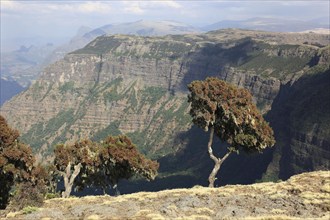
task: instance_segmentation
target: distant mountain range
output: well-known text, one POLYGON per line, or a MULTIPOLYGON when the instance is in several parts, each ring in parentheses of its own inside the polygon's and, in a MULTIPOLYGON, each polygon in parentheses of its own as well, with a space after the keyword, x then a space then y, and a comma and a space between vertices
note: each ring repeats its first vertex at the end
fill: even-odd
POLYGON ((201 33, 214 30, 231 28, 246 29, 279 32, 297 32, 322 28, 329 28, 329 24, 325 24, 325 19, 319 19, 307 22, 303 21, 266 18, 252 18, 247 20, 235 21, 231 20, 223 21, 202 27, 195 27, 182 23, 174 21, 152 21, 140 20, 135 22, 114 24, 110 24, 94 29, 84 27, 80 28, 76 36, 67 44, 63 45, 55 50, 48 59, 50 63, 60 59, 67 53, 83 47, 88 43, 97 37, 102 35, 123 34, 143 36, 157 36, 185 34, 201 33))
POLYGON ((1 70, 2 76, 11 78, 17 81, 21 85, 25 87, 38 77, 44 66, 61 59, 68 53, 81 48, 97 37, 102 35, 119 34, 124 34, 144 36, 160 36, 170 34, 177 34, 198 33, 200 30, 191 26, 182 23, 171 21, 148 21, 141 20, 129 23, 109 24, 94 29, 84 26, 79 29, 77 33, 69 42, 59 46, 57 46, 50 44, 36 46, 32 45, 28 46, 22 46, 17 50, 10 52, 1 53, 1 70))
POLYGON ((10 52, 1 53, 1 76, 9 78, 18 82, 21 86, 26 87, 31 83, 31 81, 37 78, 40 72, 46 63, 45 62, 45 58, 53 52, 56 47, 53 43, 48 43, 48 44, 37 46, 32 45, 28 46, 22 46, 18 49, 14 51, 10 52))
POLYGON ((313 20, 309 21, 293 20, 280 19, 270 18, 261 18, 255 17, 257 18, 253 18, 245 20, 227 20, 221 21, 211 25, 205 26, 201 28, 204 31, 208 31, 220 29, 233 28, 245 29, 256 30, 268 31, 277 32, 299 32, 321 28, 329 29, 329 21, 327 21, 323 18, 313 20))
POLYGON ((71 41, 57 48, 47 59, 49 63, 56 61, 64 57, 64 55, 70 52, 83 47, 88 43, 97 37, 103 35, 122 34, 144 36, 162 36, 170 34, 174 35, 177 34, 183 34, 198 33, 203 32, 198 28, 193 27, 183 23, 172 21, 151 21, 139 20, 139 21, 127 23, 111 24, 106 25, 93 29, 85 27, 80 28, 76 36, 71 39, 71 41))
POLYGON ((172 21, 150 21, 141 20, 129 23, 113 24, 103 26, 99 28, 95 29, 90 32, 85 34, 84 36, 96 34, 96 35, 103 34, 124 34, 144 36, 159 36, 171 34, 176 34, 197 33, 201 31, 197 28, 193 27, 183 23, 172 21))
POLYGON ((270 31, 277 32, 304 32, 329 33, 329 22, 327 18, 317 18, 310 21, 289 20, 269 18, 253 18, 245 20, 226 20, 202 27, 195 27, 182 23, 174 21, 150 21, 142 20, 126 23, 109 24, 94 29, 89 27, 84 26, 80 28, 75 36, 68 42, 59 46, 49 44, 42 46, 31 46, 27 47, 23 46, 17 51, 1 54, 1 71, 4 76, 11 77, 18 81, 21 85, 26 86, 30 84, 32 80, 36 79, 45 65, 52 63, 63 58, 68 53, 83 47, 93 40, 98 36, 105 35, 122 34, 144 36, 156 36, 188 34, 193 34, 206 32, 221 29, 231 28, 270 31))

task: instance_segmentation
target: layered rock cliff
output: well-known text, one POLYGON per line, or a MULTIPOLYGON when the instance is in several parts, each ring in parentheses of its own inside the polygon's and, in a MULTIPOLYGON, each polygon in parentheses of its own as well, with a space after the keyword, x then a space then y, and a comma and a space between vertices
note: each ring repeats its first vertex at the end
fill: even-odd
MULTIPOLYGON (((40 78, 27 90, 4 105, 0 112, 7 118, 9 123, 21 131, 24 140, 31 145, 41 158, 51 154, 54 145, 60 142, 68 142, 87 137, 100 139, 110 134, 127 133, 143 152, 154 158, 160 158, 183 151, 190 140, 183 138, 192 126, 188 112, 189 108, 186 99, 187 93, 186 86, 189 82, 209 76, 216 76, 234 84, 245 87, 251 91, 258 106, 274 127, 278 142, 274 152, 269 152, 266 160, 261 158, 263 168, 259 170, 258 177, 268 168, 268 172, 271 177, 282 177, 281 173, 290 163, 293 170, 289 175, 308 169, 328 168, 326 163, 329 153, 329 130, 317 129, 328 121, 329 115, 323 111, 319 112, 323 118, 316 126, 313 117, 318 117, 311 108, 311 118, 302 118, 298 113, 292 118, 287 113, 295 110, 289 105, 293 99, 297 110, 305 109, 307 103, 300 103, 301 98, 305 99, 313 93, 313 88, 301 97, 294 95, 295 88, 305 89, 299 82, 307 75, 317 78, 329 70, 329 36, 312 34, 283 34, 235 30, 223 30, 201 35, 176 35, 161 37, 143 37, 122 35, 104 36, 97 38, 85 47, 69 54, 63 59, 45 68, 40 78), (308 155, 301 148, 302 143, 308 149, 316 149, 308 155), (316 166, 308 166, 308 160, 322 161, 316 166), (307 123, 311 123, 313 129, 300 129, 307 123), (284 126, 289 119, 298 124, 284 126), (322 137, 313 142, 313 137, 319 137, 322 132, 322 137), (285 97, 286 105, 282 106, 283 101, 281 97, 285 97), (283 95, 287 88, 289 96, 283 95), (288 133, 283 128, 292 130, 288 133)), ((327 94, 326 88, 329 83, 325 77, 318 92, 327 94)), ((311 86, 317 86, 317 81, 311 81, 311 86)), ((327 95, 318 97, 325 102, 327 95)), ((195 161, 192 166, 201 168, 195 161)), ((177 161, 181 166, 183 161, 177 161)))

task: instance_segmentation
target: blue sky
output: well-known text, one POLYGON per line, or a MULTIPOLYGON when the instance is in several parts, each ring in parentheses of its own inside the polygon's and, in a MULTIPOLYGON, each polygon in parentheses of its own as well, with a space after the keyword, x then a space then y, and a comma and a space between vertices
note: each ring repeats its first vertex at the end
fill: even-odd
POLYGON ((147 20, 172 20, 181 22, 196 26, 202 26, 214 23, 223 20, 241 20, 256 17, 266 17, 305 20, 310 20, 321 17, 329 17, 329 0, 313 1, 280 1, 222 1, 218 0, 206 1, 194 1, 184 0, 178 1, 172 0, 146 1, 121 1, 117 0, 107 1, 66 1, 62 0, 34 1, 23 0, 19 1, 7 0, 0 0, 1 4, 1 45, 2 49, 23 37, 26 39, 43 39, 51 42, 72 37, 80 26, 98 27, 106 24, 115 23, 130 22, 142 19, 147 20))

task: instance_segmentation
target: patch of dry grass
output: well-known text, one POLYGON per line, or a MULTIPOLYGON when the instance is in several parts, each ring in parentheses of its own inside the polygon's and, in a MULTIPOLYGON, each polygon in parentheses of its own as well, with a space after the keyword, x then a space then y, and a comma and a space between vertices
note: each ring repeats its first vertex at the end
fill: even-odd
POLYGON ((292 177, 288 181, 277 183, 261 183, 250 185, 233 185, 217 188, 196 187, 189 189, 180 189, 166 190, 158 192, 142 192, 115 197, 105 196, 88 196, 80 198, 74 197, 66 199, 58 198, 51 199, 46 201, 43 207, 29 214, 25 214, 21 212, 9 213, 4 219, 18 219, 22 218, 33 219, 78 219, 82 217, 86 219, 169 219, 244 219, 264 220, 269 219, 279 220, 290 219, 294 220, 299 219, 317 219, 328 220, 330 215, 330 195, 329 190, 330 174, 327 170, 318 172, 306 173, 292 177))

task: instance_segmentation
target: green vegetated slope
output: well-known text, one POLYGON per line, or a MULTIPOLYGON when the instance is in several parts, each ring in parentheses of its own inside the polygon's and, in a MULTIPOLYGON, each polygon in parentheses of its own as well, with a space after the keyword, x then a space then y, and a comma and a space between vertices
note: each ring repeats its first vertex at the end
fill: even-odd
POLYGON ((175 96, 169 93, 166 89, 155 87, 145 87, 137 89, 139 81, 132 81, 127 87, 123 86, 123 78, 118 78, 107 83, 101 83, 92 87, 87 95, 78 94, 87 88, 75 87, 74 82, 68 82, 47 94, 55 101, 61 102, 66 97, 76 93, 80 99, 76 106, 71 106, 60 111, 53 117, 46 121, 42 121, 32 125, 30 129, 22 135, 22 140, 30 144, 36 152, 46 155, 51 155, 54 144, 86 138, 91 138, 98 141, 103 139, 109 135, 117 135, 125 132, 139 148, 142 152, 154 158, 158 158, 167 154, 173 151, 173 134, 172 130, 186 130, 190 123, 190 119, 187 113, 188 105, 184 96, 175 96), (106 108, 104 113, 109 117, 109 121, 102 122, 98 121, 98 112, 100 107, 106 108))
MULTIPOLYGON (((264 32, 233 30, 228 29, 200 35, 177 35, 161 37, 143 37, 120 35, 98 37, 85 47, 68 55, 62 60, 47 67, 40 78, 27 90, 7 103, 1 108, 1 112, 8 120, 11 125, 21 130, 23 140, 31 145, 40 158, 48 159, 56 143, 73 141, 84 138, 99 140, 110 134, 114 135, 124 133, 131 137, 141 151, 149 157, 160 160, 160 183, 163 187, 172 187, 202 183, 212 164, 206 152, 207 134, 193 127, 190 121, 186 85, 193 80, 204 79, 208 76, 216 76, 237 85, 245 87, 251 91, 259 108, 274 128, 277 141, 275 148, 260 155, 248 156, 244 155, 234 156, 224 164, 222 178, 218 184, 251 182, 261 178, 263 173, 267 172, 263 179, 286 177, 280 173, 287 168, 287 164, 293 167, 290 175, 306 170, 324 168, 324 162, 329 154, 329 130, 323 128, 330 115, 322 109, 321 103, 328 97, 326 89, 329 83, 323 76, 329 69, 329 36, 312 34, 283 34, 264 32), (306 144, 306 152, 299 151, 300 145, 294 140, 299 140, 300 134, 316 137, 318 141, 306 144), (323 158, 320 166, 309 166, 307 161, 316 159, 323 158), (316 149, 312 153, 308 153, 308 149, 316 149), (289 134, 284 129, 290 129, 289 134), (306 107, 307 103, 314 104, 306 107), (304 160, 297 160, 302 156, 304 160)), ((156 186, 144 185, 156 189, 160 188, 156 186)), ((224 143, 215 142, 219 146, 224 143)))

